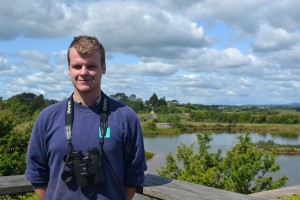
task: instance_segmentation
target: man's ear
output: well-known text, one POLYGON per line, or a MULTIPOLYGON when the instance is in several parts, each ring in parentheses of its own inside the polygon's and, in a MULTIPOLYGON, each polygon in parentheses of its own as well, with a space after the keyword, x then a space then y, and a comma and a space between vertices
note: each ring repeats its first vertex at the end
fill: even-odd
POLYGON ((68 64, 68 75, 70 75, 70 66, 68 64))
POLYGON ((105 74, 106 72, 106 63, 104 63, 101 67, 102 74, 105 74))

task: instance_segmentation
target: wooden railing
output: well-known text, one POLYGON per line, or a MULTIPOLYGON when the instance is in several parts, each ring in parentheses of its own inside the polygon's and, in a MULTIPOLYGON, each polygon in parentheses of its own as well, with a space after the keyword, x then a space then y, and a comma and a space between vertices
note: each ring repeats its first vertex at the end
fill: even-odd
MULTIPOLYGON (((273 199, 268 194, 267 198, 260 192, 258 196, 252 195, 245 195, 226 191, 209 187, 176 180, 168 179, 157 175, 147 174, 145 181, 142 187, 138 188, 137 193, 146 196, 150 197, 154 199, 167 200, 217 200, 250 200, 269 199, 273 199)), ((5 195, 20 194, 33 191, 30 183, 26 179, 24 175, 20 175, 16 176, 4 176, 0 177, 0 196, 5 195)), ((296 185, 295 191, 300 191, 300 185, 297 189, 296 185)))

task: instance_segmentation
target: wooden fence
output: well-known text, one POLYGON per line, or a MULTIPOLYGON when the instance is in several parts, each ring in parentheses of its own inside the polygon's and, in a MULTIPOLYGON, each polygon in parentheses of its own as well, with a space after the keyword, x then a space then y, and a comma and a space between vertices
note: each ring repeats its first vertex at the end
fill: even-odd
MULTIPOLYGON (((259 193, 256 197, 255 194, 251 195, 245 195, 209 187, 190 183, 182 181, 174 180, 155 175, 150 174, 146 174, 146 178, 144 183, 142 187, 138 188, 137 193, 142 194, 140 195, 151 197, 152 199, 167 200, 244 200, 275 199, 272 197, 270 197, 270 190, 267 196, 264 196, 263 193, 259 193)), ((23 174, 16 176, 4 176, 0 177, 0 196, 3 195, 20 194, 33 191, 32 187, 23 174)), ((295 186, 294 190, 300 192, 300 186, 295 186)))

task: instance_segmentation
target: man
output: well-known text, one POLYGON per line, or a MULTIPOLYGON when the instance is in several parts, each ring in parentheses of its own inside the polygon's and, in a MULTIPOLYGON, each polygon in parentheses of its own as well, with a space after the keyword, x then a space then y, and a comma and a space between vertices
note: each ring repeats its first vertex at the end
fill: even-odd
POLYGON ((68 50, 68 72, 74 88, 73 94, 69 98, 48 107, 40 113, 33 128, 28 148, 26 177, 32 184, 38 199, 109 199, 117 200, 122 199, 132 199, 138 186, 143 183, 146 167, 143 138, 139 121, 133 110, 119 102, 108 97, 101 90, 101 76, 106 73, 105 51, 102 45, 95 37, 87 36, 79 36, 74 38, 68 50))

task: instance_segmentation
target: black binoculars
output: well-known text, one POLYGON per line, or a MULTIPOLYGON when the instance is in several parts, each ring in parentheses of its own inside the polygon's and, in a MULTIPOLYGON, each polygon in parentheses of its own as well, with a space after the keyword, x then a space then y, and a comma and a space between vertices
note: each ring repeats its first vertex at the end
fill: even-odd
MULTIPOLYGON (((66 166, 61 176, 64 182, 68 183, 69 182, 73 179, 75 178, 78 187, 84 187, 89 185, 90 184, 99 184, 104 182, 104 177, 102 165, 102 162, 100 154, 97 148, 90 148, 86 151, 88 151, 88 156, 84 156, 80 150, 78 151, 72 151, 71 154, 69 161, 67 161, 66 166)), ((66 155, 64 159, 66 163, 66 155)))

